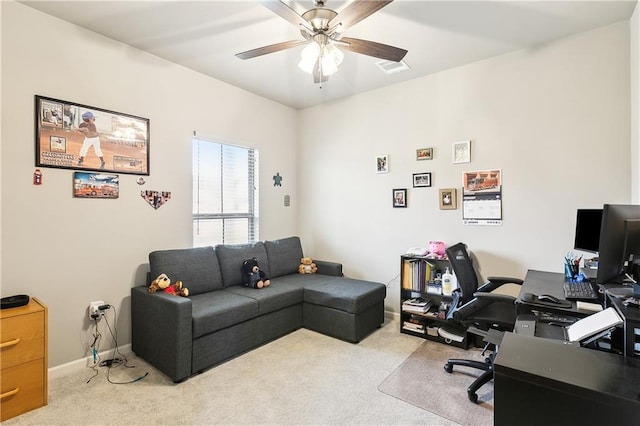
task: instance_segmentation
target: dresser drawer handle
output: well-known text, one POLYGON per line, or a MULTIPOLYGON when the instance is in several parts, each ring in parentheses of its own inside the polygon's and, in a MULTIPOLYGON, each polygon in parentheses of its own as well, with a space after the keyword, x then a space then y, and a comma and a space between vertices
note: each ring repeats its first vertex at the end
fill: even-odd
POLYGON ((2 349, 6 347, 17 345, 20 341, 20 338, 16 338, 16 339, 9 341, 1 343, 0 344, 0 349, 2 349))
POLYGON ((18 387, 19 388, 15 388, 7 392, 0 394, 0 399, 4 399, 11 396, 15 395, 19 393, 20 388, 18 387))

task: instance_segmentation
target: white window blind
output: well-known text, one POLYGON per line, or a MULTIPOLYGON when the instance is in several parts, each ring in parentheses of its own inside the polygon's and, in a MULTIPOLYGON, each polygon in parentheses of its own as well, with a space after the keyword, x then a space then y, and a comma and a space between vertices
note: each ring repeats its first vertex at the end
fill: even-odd
POLYGON ((258 228, 258 151, 250 148, 229 145, 194 137, 193 144, 193 241, 194 247, 222 244, 236 244, 254 242, 259 239, 258 228))

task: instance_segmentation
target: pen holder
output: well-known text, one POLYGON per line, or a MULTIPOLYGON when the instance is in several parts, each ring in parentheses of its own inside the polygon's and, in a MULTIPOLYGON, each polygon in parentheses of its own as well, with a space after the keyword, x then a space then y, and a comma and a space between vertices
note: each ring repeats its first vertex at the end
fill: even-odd
POLYGON ((579 266, 575 265, 570 265, 566 263, 564 265, 564 269, 565 281, 568 282, 575 282, 577 281, 579 276, 580 276, 579 266))

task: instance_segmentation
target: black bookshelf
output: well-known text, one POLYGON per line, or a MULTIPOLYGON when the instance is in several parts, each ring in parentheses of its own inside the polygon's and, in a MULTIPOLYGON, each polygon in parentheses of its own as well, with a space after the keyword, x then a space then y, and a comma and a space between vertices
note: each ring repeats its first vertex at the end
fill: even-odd
POLYGON ((470 346, 468 335, 464 337, 463 342, 459 342, 441 337, 438 333, 438 329, 446 323, 445 314, 452 300, 451 296, 442 295, 442 288, 441 277, 447 267, 452 270, 450 263, 445 259, 431 259, 423 256, 407 255, 401 255, 400 290, 400 332, 430 340, 466 349, 470 346), (418 306, 408 303, 417 300, 426 302, 427 306, 418 306))

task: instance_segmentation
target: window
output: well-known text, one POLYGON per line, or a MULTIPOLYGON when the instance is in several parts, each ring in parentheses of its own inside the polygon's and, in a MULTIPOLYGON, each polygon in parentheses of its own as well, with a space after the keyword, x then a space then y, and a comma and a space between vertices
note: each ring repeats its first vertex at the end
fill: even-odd
POLYGON ((194 247, 221 244, 236 244, 254 242, 258 240, 258 151, 254 149, 218 143, 200 138, 193 138, 193 243, 194 247))

